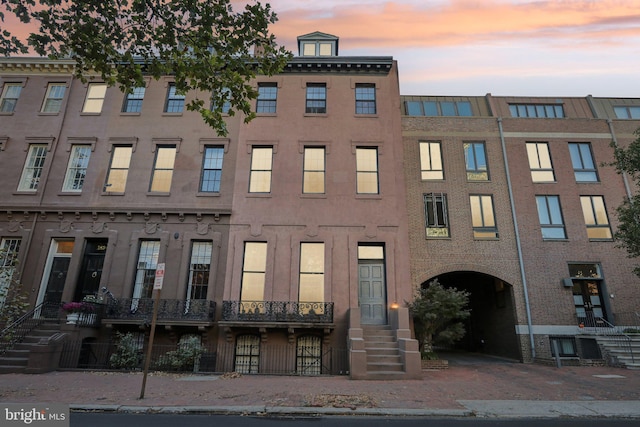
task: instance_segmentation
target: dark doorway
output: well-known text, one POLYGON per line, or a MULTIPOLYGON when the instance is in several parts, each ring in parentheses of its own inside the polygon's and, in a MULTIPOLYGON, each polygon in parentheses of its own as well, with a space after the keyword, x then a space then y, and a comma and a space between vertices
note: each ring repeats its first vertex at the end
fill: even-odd
POLYGON ((107 239, 87 239, 85 245, 80 273, 78 281, 76 285, 74 300, 79 301, 88 295, 98 294, 107 245, 107 239))
MULTIPOLYGON (((521 352, 516 333, 516 325, 515 310, 513 300, 512 286, 496 277, 481 273, 469 271, 457 271, 436 276, 440 283, 446 288, 455 288, 459 290, 464 290, 470 293, 469 304, 471 315, 467 320, 465 337, 456 344, 452 349, 484 353, 502 357, 521 360, 521 352)), ((422 286, 427 286, 430 281, 426 281, 422 286)))

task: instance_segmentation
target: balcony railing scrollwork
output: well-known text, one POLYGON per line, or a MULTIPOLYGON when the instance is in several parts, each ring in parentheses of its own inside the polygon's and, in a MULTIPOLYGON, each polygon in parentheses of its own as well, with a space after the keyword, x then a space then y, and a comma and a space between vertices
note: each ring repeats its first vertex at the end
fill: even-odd
POLYGON ((280 301, 223 301, 222 321, 277 322, 320 323, 333 323, 333 314, 334 302, 302 302, 280 301))
MULTIPOLYGON (((212 322, 215 314, 215 302, 207 300, 193 300, 160 299, 159 302, 157 319, 161 321, 205 321, 212 322)), ((104 319, 117 320, 145 320, 149 321, 152 319, 154 306, 154 299, 148 298, 117 298, 114 300, 110 300, 104 314, 104 319)))

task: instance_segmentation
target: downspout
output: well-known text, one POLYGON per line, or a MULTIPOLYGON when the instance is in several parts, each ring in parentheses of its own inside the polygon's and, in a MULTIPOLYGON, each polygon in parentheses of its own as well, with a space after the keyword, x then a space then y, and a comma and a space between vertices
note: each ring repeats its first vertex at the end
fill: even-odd
MULTIPOLYGON (((627 195, 628 200, 632 200, 632 194, 628 180, 628 174, 624 171, 620 174, 622 175, 623 181, 627 195)), ((615 148, 618 148, 618 143, 613 126, 613 123, 611 119, 607 119, 607 123, 609 128, 610 133, 612 137, 612 141, 615 148)))
POLYGON ((510 205, 514 227, 520 271, 524 294, 525 306, 531 351, 532 360, 534 360, 536 356, 534 336, 532 328, 531 312, 528 291, 527 281, 524 266, 524 262, 522 253, 522 249, 517 220, 513 191, 510 175, 505 141, 502 123, 502 117, 498 117, 497 120, 499 131, 502 150, 504 160, 510 205))

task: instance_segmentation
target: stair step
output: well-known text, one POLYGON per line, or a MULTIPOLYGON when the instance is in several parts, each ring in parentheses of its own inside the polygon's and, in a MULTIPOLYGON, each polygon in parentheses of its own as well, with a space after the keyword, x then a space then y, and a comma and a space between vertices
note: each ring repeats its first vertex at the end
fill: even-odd
POLYGON ((0 374, 20 373, 24 373, 25 369, 25 366, 16 366, 4 365, 0 365, 0 374))
POLYGON ((28 358, 22 357, 0 357, 0 366, 24 366, 26 367, 28 363, 28 358))
POLYGON ((380 356, 367 354, 367 363, 384 364, 402 364, 401 356, 399 355, 392 356, 386 355, 380 356))
POLYGON ((397 349, 398 347, 398 343, 394 341, 395 342, 370 342, 365 340, 365 349, 397 349))
POLYGON ((399 349, 397 348, 365 348, 368 354, 380 356, 388 355, 391 356, 399 355, 399 349))
POLYGON ((402 363, 371 363, 367 362, 367 373, 372 372, 404 372, 404 367, 402 363))

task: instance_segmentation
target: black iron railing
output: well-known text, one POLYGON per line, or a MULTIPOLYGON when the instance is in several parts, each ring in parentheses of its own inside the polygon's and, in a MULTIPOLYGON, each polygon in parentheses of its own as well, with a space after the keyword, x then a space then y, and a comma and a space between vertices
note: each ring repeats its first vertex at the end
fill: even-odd
POLYGON ((28 334, 42 324, 49 318, 57 319, 60 312, 60 303, 54 303, 45 301, 20 317, 12 323, 7 325, 0 333, 0 355, 4 354, 18 343, 22 342, 28 334))
POLYGON ((593 331, 597 335, 606 337, 620 348, 628 352, 631 357, 632 363, 635 363, 635 357, 632 343, 632 339, 628 334, 625 327, 618 327, 602 317, 597 316, 587 313, 587 315, 583 317, 578 317, 578 321, 580 328, 590 328, 586 331, 593 331))
POLYGON ((223 301, 223 305, 222 320, 227 321, 283 322, 320 323, 332 323, 334 303, 330 302, 302 302, 280 301, 223 301))
MULTIPOLYGON (((94 302, 82 302, 82 311, 68 313, 63 311, 61 316, 64 321, 65 319, 67 324, 74 324, 78 326, 89 327, 100 327, 102 318, 106 308, 105 304, 94 302)), ((65 306, 63 303, 63 310, 65 306)))
MULTIPOLYGON (((213 321, 215 313, 215 302, 207 300, 188 300, 160 299, 158 309, 158 320, 172 320, 213 321)), ((154 299, 148 298, 117 298, 108 302, 104 315, 104 319, 133 320, 142 320, 151 321, 154 307, 154 299)))

